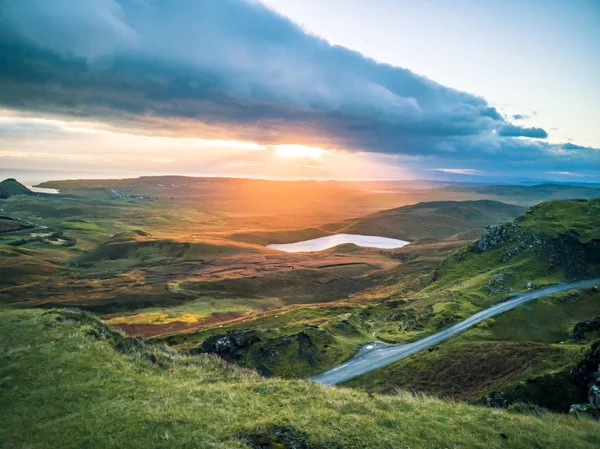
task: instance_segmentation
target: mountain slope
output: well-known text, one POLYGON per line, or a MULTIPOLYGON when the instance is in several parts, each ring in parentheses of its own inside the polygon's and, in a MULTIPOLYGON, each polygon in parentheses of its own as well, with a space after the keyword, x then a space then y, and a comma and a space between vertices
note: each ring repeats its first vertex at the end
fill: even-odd
POLYGON ((0 443, 5 447, 67 448, 92 447, 146 448, 150 447, 255 448, 319 448, 323 449, 460 447, 465 448, 593 448, 600 444, 600 428, 597 422, 550 414, 541 417, 482 408, 401 394, 395 397, 371 395, 346 389, 330 388, 304 381, 265 380, 251 373, 227 365, 214 357, 188 357, 163 347, 149 345, 139 340, 127 340, 90 316, 72 311, 0 311, 0 346, 3 362, 0 366, 0 443))

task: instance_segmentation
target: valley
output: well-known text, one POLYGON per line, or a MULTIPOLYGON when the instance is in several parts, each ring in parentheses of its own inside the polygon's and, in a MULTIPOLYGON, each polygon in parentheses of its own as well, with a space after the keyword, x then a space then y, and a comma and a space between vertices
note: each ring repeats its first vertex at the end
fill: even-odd
POLYGON ((599 1, 185 0, 0 0, 0 449, 599 449, 600 441, 600 107, 598 93, 599 1))
MULTIPOLYGON (((398 391, 423 392, 470 403, 541 406, 557 412, 568 412, 572 404, 585 402, 588 387, 571 380, 569 372, 581 362, 594 339, 593 333, 578 341, 571 336, 575 325, 600 315, 600 295, 596 279, 600 273, 600 204, 597 199, 538 202, 539 187, 522 187, 517 195, 507 187, 462 189, 434 186, 391 196, 373 191, 373 185, 307 182, 292 186, 263 181, 189 178, 142 178, 130 180, 56 181, 42 185, 60 190, 60 194, 28 193, 10 194, 2 203, 0 299, 3 310, 83 310, 131 338, 143 338, 190 358, 211 355, 267 378, 335 383, 370 394, 399 395, 398 391), (346 244, 345 234, 381 238, 400 243, 378 249, 364 240, 346 244), (342 243, 322 249, 309 246, 290 252, 279 249, 305 241, 330 241, 342 243), (280 197, 271 210, 252 198, 272 195, 280 197), (314 201, 323 214, 307 213, 314 201), (451 193, 452 199, 421 202, 451 193), (547 388, 559 389, 551 397, 542 392, 547 388)), ((590 188, 577 188, 575 195, 592 196, 600 193, 590 188)), ((550 196, 564 195, 564 187, 542 190, 550 196)))

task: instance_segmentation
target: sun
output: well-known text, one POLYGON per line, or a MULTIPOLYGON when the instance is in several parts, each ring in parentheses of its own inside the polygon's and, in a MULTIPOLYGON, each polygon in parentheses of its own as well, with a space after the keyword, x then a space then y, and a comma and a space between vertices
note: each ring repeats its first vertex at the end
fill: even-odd
POLYGON ((294 144, 284 144, 282 145, 278 145, 274 148, 276 148, 277 155, 281 157, 294 158, 308 157, 318 159, 327 151, 318 147, 311 147, 302 145, 294 144))

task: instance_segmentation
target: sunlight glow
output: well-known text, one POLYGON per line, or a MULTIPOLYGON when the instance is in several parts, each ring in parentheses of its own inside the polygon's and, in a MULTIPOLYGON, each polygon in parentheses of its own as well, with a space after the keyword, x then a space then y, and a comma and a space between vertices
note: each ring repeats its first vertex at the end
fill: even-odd
POLYGON ((318 147, 311 147, 302 145, 294 144, 285 144, 281 145, 275 145, 276 151, 278 156, 285 157, 306 157, 318 159, 319 158, 326 153, 326 150, 318 147))

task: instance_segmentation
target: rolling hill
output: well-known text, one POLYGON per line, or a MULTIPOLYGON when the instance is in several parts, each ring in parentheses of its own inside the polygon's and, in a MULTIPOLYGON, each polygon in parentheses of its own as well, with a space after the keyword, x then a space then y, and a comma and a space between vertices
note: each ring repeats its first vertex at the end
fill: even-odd
POLYGON ((525 212, 527 208, 490 200, 468 201, 443 201, 423 202, 412 205, 381 211, 358 218, 336 223, 330 223, 317 227, 295 230, 287 230, 272 232, 236 233, 230 237, 235 240, 262 245, 277 243, 289 243, 339 233, 380 236, 407 240, 413 242, 418 240, 435 241, 459 234, 467 238, 477 238, 485 226, 509 220, 525 212))
POLYGON ((403 393, 396 396, 369 395, 358 391, 327 387, 310 382, 262 378, 251 372, 234 367, 213 356, 186 356, 163 346, 149 344, 138 339, 127 339, 90 315, 75 311, 44 310, 4 311, 0 312, 0 352, 3 362, 0 366, 0 442, 4 447, 71 448, 110 446, 136 448, 159 447, 181 448, 196 447, 222 449, 234 448, 275 449, 429 448, 434 447, 493 448, 596 448, 600 443, 600 429, 597 422, 549 413, 538 415, 520 412, 516 407, 509 411, 494 410, 403 393))
POLYGON ((14 178, 8 178, 1 182, 0 183, 0 199, 4 199, 9 197, 13 195, 33 195, 33 192, 25 186, 20 183, 14 178))
MULTIPOLYGON (((410 241, 429 239, 441 239, 460 233, 465 233, 471 231, 480 232, 485 226, 509 220, 525 212, 526 208, 496 201, 482 200, 472 201, 439 201, 420 203, 375 213, 359 219, 350 221, 341 228, 335 231, 355 234, 378 235, 395 238, 403 238, 410 241)), ((325 229, 333 229, 335 225, 326 225, 325 229)))

